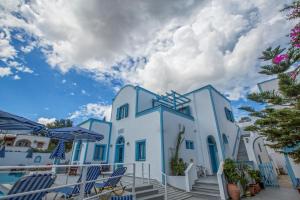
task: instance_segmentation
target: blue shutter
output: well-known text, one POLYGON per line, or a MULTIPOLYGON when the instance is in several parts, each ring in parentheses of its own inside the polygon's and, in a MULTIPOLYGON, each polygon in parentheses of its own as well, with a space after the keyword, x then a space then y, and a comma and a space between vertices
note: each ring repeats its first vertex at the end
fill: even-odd
POLYGON ((124 107, 125 111, 125 117, 128 117, 129 105, 127 103, 124 107))
POLYGON ((120 120, 120 108, 117 108, 117 112, 116 117, 117 120, 120 120))

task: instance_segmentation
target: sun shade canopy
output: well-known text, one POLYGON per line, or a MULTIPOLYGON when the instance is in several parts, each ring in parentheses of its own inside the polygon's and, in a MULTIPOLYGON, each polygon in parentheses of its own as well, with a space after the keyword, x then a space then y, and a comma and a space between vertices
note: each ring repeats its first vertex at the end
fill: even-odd
POLYGON ((49 137, 53 139, 68 141, 81 140, 95 141, 99 141, 103 139, 104 137, 103 135, 90 130, 79 127, 67 127, 65 128, 49 129, 47 135, 47 137, 49 137))

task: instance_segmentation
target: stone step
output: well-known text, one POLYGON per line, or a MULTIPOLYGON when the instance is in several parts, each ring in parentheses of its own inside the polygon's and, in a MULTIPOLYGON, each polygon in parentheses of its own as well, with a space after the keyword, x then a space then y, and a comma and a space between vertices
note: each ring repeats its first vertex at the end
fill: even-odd
POLYGON ((199 181, 195 181, 194 185, 203 186, 205 186, 212 187, 210 186, 219 187, 218 183, 203 182, 199 181))
POLYGON ((147 196, 145 197, 137 198, 137 200, 164 200, 164 194, 156 194, 154 195, 147 196))
MULTIPOLYGON (((135 187, 135 191, 138 192, 136 191, 140 191, 152 189, 155 187, 152 185, 147 185, 149 184, 145 185, 140 185, 135 187)), ((126 188, 126 191, 131 192, 132 190, 132 188, 126 188)))
POLYGON ((207 191, 218 192, 219 194, 219 187, 211 186, 206 186, 198 185, 194 185, 193 187, 192 185, 192 190, 200 190, 207 191))
POLYGON ((177 200, 182 200, 187 199, 192 197, 192 195, 188 193, 184 192, 180 193, 179 191, 179 193, 167 194, 168 198, 168 199, 177 200))
POLYGON ((158 189, 146 189, 148 190, 137 191, 136 194, 137 199, 138 198, 142 197, 146 197, 152 195, 158 194, 158 189))
POLYGON ((220 200, 220 194, 218 193, 214 193, 199 191, 195 191, 193 190, 189 193, 191 194, 196 197, 197 197, 210 200, 220 200))

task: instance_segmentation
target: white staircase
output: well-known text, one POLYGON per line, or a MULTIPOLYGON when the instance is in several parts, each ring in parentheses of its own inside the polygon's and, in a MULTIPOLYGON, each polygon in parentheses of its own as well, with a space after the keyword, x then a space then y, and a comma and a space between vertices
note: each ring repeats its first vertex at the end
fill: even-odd
POLYGON ((213 200, 220 200, 220 194, 218 182, 216 176, 206 176, 208 177, 199 178, 195 183, 192 188, 192 191, 189 193, 191 194, 195 197, 202 199, 213 200))

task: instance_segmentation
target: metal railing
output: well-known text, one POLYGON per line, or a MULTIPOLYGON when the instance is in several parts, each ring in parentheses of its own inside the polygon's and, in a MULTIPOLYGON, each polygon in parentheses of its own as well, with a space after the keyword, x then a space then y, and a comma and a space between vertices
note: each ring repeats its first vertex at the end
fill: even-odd
MULTIPOLYGON (((126 181, 122 180, 122 182, 127 184, 122 186, 131 186, 132 188, 131 193, 135 200, 136 194, 136 163, 115 163, 111 164, 92 164, 70 165, 50 165, 28 166, 0 166, 0 173, 7 172, 22 172, 31 171, 31 173, 51 173, 53 168, 66 168, 70 169, 72 167, 79 168, 81 172, 82 178, 80 182, 68 183, 68 181, 63 185, 53 186, 49 188, 42 189, 24 192, 2 196, 0 196, 0 200, 12 198, 19 197, 32 194, 44 192, 50 193, 54 190, 66 187, 74 187, 79 184, 80 191, 78 195, 77 194, 78 199, 82 199, 84 200, 91 199, 105 195, 114 191, 114 190, 105 191, 99 194, 92 194, 89 196, 85 196, 84 191, 86 184, 93 182, 102 182, 108 179, 110 176, 101 178, 95 179, 97 180, 86 181, 87 168, 93 166, 97 166, 101 167, 106 166, 112 167, 113 170, 115 165, 116 166, 120 165, 127 166, 127 172, 125 175, 132 178, 131 181, 126 181), (131 165, 132 169, 129 169, 131 165)), ((124 177, 123 176, 114 176, 115 178, 120 177, 124 177)), ((63 175, 65 174, 57 174, 57 176, 63 175)), ((67 175, 68 174, 71 171, 67 171, 67 175)), ((150 169, 150 163, 149 165, 149 171, 150 169)), ((68 180, 68 175, 66 177, 68 180)), ((149 174, 150 176, 150 171, 149 174)))

